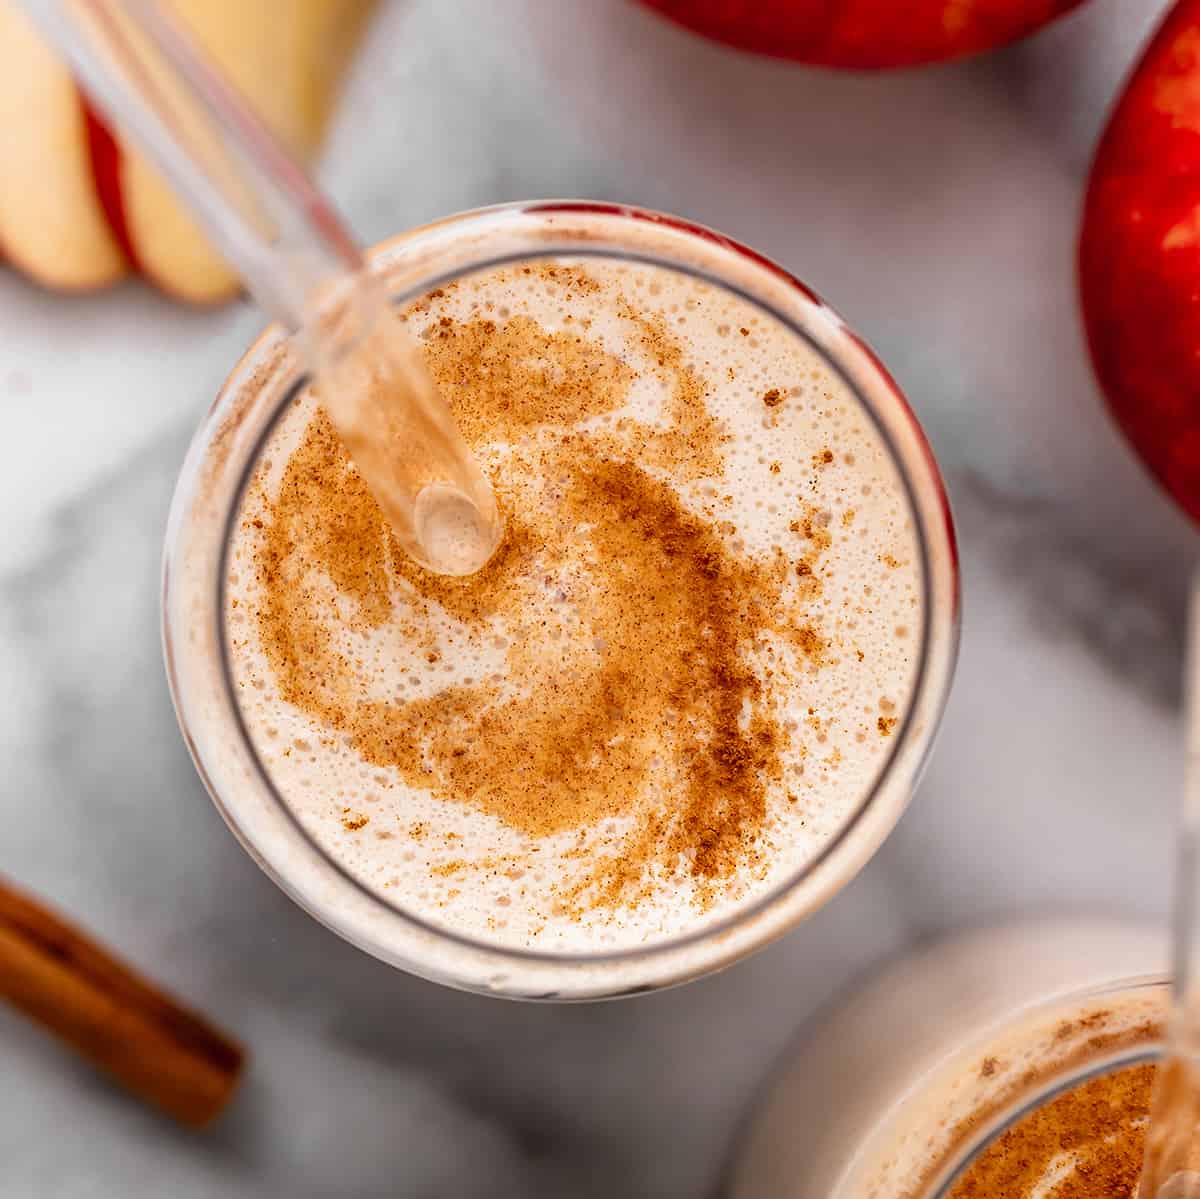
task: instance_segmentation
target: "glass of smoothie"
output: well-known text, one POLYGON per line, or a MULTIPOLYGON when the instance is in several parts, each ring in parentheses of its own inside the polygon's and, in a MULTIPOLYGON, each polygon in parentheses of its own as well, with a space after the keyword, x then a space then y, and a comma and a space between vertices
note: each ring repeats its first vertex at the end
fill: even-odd
POLYGON ((922 431, 899 389, 865 344, 817 297, 777 265, 712 231, 652 212, 604 204, 543 202, 466 213, 405 234, 375 249, 371 258, 497 494, 506 530, 485 569, 461 579, 427 574, 405 557, 337 440, 282 330, 270 327, 233 371, 192 444, 173 501, 164 560, 164 625, 168 676, 182 731, 215 804, 248 851, 291 896, 327 925, 383 960, 450 985, 524 998, 584 998, 651 990, 722 966, 781 933, 837 892, 870 858, 909 802, 946 698, 957 644, 958 582, 953 530, 942 482, 922 431))
POLYGON ((728 1182, 733 1199, 1132 1199, 1140 1173, 1152 1082, 1169 1000, 1163 932, 1113 919, 1069 918, 980 930, 939 942, 884 969, 838 1002, 804 1034, 798 1047, 777 1071, 741 1139, 728 1182))

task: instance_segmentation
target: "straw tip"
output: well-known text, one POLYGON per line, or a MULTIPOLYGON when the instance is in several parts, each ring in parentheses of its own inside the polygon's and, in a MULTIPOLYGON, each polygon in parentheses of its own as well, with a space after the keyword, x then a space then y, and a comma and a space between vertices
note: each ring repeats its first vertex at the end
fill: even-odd
POLYGON ((427 569, 442 575, 461 577, 476 573, 491 559, 502 539, 503 527, 493 503, 487 512, 464 492, 452 484, 436 482, 422 487, 415 500, 413 512, 414 531, 427 569))

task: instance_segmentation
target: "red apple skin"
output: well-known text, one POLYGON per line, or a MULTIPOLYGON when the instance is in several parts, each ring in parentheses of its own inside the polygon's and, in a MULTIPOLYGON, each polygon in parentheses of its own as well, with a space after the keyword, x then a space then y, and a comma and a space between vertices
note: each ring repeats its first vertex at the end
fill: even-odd
POLYGON ((712 39, 745 50, 814 65, 857 70, 874 70, 922 65, 972 55, 1022 38, 1079 5, 1083 0, 641 0, 644 4, 683 26, 712 39))
POLYGON ((119 177, 121 150, 115 138, 85 98, 81 97, 84 111, 92 175, 96 194, 111 232, 135 271, 141 271, 129 231, 122 201, 119 177))
POLYGON ((1194 520, 1200 522, 1200 0, 1179 0, 1151 41, 1112 114, 1092 165, 1079 243, 1079 276, 1084 324, 1094 368, 1114 418, 1157 479, 1194 520))

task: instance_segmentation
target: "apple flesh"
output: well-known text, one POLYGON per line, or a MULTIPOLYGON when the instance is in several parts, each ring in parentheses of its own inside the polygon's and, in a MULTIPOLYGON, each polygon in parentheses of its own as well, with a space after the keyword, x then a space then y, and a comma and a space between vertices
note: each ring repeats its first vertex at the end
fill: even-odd
POLYGON ((741 49, 809 64, 848 69, 872 70, 928 64, 975 54, 1023 38, 1079 4, 1079 0, 824 0, 642 0, 673 21, 707 37, 741 49))
MULTIPOLYGON (((236 277, 209 244, 156 169, 108 128, 84 103, 66 68, 39 37, 12 0, 0 0, 0 153, 0 241, 6 257, 27 274, 53 288, 72 290, 102 286, 135 268, 172 296, 202 305, 229 299, 240 288, 236 277)), ((177 16, 298 160, 307 163, 317 151, 344 69, 369 15, 374 0, 292 0, 286 7, 235 0, 169 0, 177 16)))
POLYGON ((1083 318, 1094 368, 1114 418, 1156 478, 1193 519, 1200 521, 1200 0, 1179 0, 1151 41, 1116 106, 1097 149, 1090 176, 1079 243, 1079 273, 1083 318))
MULTIPOLYGON (((371 0, 304 0, 287 5, 285 14, 274 4, 249 4, 244 0, 173 0, 173 9, 198 42, 218 62, 229 79, 300 162, 310 162, 320 144, 339 81, 371 7, 371 0)), ((237 278, 208 242, 156 168, 118 137, 115 192, 133 256, 142 272, 166 292, 192 303, 209 304, 224 301, 240 290, 237 278)), ((97 184, 103 192, 107 179, 100 173, 97 184)))
POLYGON ((45 45, 22 12, 10 2, 0 4, 0 130, 0 239, 5 257, 26 274, 52 289, 83 292, 110 284, 129 272, 129 264, 108 224, 93 183, 87 116, 69 71, 45 45))

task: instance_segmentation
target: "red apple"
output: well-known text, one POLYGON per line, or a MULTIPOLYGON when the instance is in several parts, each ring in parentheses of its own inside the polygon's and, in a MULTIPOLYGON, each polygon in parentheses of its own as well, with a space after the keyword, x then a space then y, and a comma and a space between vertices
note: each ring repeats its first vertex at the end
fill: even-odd
POLYGON ((1078 5, 1082 0, 642 0, 646 5, 696 32, 738 48, 815 65, 851 69, 874 70, 938 62, 974 54, 1022 38, 1078 5))
POLYGON ((1200 0, 1179 0, 1151 41, 1114 110, 1095 156, 1089 181, 1079 247, 1079 272, 1084 322, 1094 367, 1115 419, 1161 484, 1194 519, 1200 521, 1200 0))

